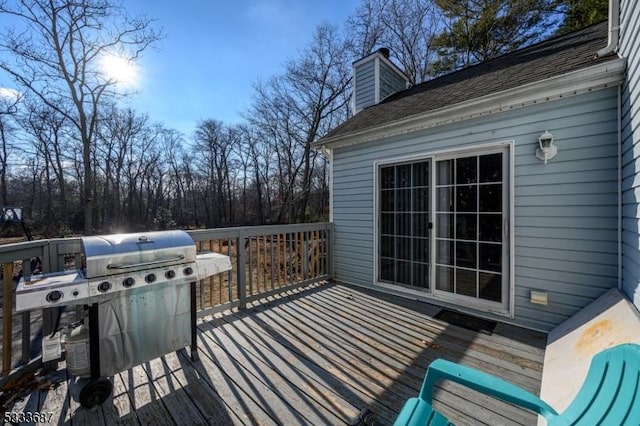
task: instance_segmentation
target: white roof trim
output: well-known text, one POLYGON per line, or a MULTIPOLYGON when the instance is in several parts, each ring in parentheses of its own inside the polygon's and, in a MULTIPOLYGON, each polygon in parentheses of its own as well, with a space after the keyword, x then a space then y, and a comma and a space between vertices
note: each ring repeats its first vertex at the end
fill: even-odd
POLYGON ((317 141, 315 145, 334 147, 352 145, 398 135, 509 110, 601 89, 617 86, 623 82, 626 65, 625 58, 619 58, 575 71, 488 95, 423 113, 371 128, 317 141))

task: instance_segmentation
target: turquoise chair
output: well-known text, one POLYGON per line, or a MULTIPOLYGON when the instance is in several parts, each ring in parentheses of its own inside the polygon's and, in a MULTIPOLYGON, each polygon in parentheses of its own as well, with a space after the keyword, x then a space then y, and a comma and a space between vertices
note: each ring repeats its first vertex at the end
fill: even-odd
POLYGON ((408 400, 405 404, 393 426, 404 426, 447 425, 452 424, 441 414, 432 408, 431 403, 435 384, 441 380, 449 380, 504 401, 517 405, 534 412, 545 418, 549 426, 570 425, 640 425, 640 344, 623 344, 603 351, 593 357, 587 376, 579 392, 566 410, 559 414, 549 405, 531 393, 489 374, 465 366, 440 359, 433 361, 428 368, 419 396, 408 400))

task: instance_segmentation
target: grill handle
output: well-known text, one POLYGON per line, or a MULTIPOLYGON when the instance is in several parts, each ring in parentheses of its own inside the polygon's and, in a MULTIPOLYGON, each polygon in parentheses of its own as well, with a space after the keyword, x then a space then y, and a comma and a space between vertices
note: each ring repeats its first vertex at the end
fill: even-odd
POLYGON ((183 255, 179 255, 170 258, 164 259, 145 262, 126 264, 111 264, 107 265, 107 269, 116 269, 120 270, 125 269, 129 269, 149 266, 168 262, 181 261, 186 257, 183 255))

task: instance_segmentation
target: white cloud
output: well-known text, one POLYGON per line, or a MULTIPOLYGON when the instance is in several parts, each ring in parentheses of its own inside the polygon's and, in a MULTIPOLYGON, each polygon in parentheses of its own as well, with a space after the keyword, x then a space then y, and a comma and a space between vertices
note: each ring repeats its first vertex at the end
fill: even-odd
POLYGON ((18 99, 20 95, 20 92, 14 89, 4 87, 0 87, 0 98, 5 98, 14 101, 18 99))

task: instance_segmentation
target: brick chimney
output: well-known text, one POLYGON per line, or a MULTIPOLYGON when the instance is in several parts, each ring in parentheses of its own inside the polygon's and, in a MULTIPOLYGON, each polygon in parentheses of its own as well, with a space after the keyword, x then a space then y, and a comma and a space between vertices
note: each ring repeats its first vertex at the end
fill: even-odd
POLYGON ((390 95, 396 92, 406 89, 409 83, 407 78, 401 70, 389 60, 389 48, 381 48, 371 54, 353 63, 353 93, 352 106, 354 114, 369 106, 377 104, 390 95))

